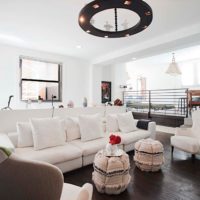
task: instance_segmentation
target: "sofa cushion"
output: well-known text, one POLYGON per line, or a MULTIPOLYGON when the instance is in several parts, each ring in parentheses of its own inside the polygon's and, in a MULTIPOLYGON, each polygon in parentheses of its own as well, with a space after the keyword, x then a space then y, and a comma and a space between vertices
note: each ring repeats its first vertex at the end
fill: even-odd
POLYGON ((200 143, 197 138, 195 138, 184 136, 175 136, 171 137, 171 145, 181 150, 194 154, 200 152, 200 143))
POLYGON ((23 122, 17 122, 16 127, 17 127, 18 139, 18 145, 16 146, 21 147, 29 147, 33 146, 33 137, 31 128, 31 124, 26 122, 27 123, 23 122))
POLYGON ((117 132, 116 135, 120 135, 121 139, 121 144, 125 144, 125 145, 127 144, 134 143, 139 140, 142 139, 144 139, 150 137, 150 133, 149 132, 145 130, 137 129, 137 130, 133 132, 125 133, 117 132))
POLYGON ((85 142, 86 141, 95 140, 95 139, 103 137, 102 123, 101 116, 98 114, 94 114, 96 115, 83 115, 79 116, 79 121, 81 136, 81 141, 85 142))
POLYGON ((41 119, 31 119, 31 124, 33 136, 34 148, 36 150, 38 150, 46 148, 55 146, 64 145, 66 140, 66 136, 63 124, 59 119, 53 118, 43 118, 41 119))
POLYGON ((106 131, 109 132, 119 132, 119 127, 118 123, 117 114, 109 114, 108 116, 107 114, 106 121, 106 131))
POLYGON ((65 120, 65 129, 67 137, 67 141, 69 142, 73 140, 75 140, 81 138, 79 123, 78 118, 72 117, 66 117, 65 120))
POLYGON ((108 137, 105 137, 101 138, 94 140, 83 142, 80 140, 75 140, 70 143, 76 146, 81 149, 81 150, 83 154, 83 156, 86 156, 97 153, 99 150, 104 149, 109 140, 108 141, 108 137))
POLYGON ((35 151, 33 147, 20 148, 16 148, 16 149, 15 153, 22 158, 32 160, 37 160, 46 162, 52 164, 56 164, 69 161, 74 159, 79 158, 82 156, 82 153, 80 149, 75 146, 68 143, 64 143, 66 144, 63 146, 58 146, 44 149, 37 151, 35 151))
POLYGON ((118 114, 117 117, 120 131, 124 133, 127 133, 137 130, 136 124, 133 117, 132 112, 128 112, 126 113, 118 114))

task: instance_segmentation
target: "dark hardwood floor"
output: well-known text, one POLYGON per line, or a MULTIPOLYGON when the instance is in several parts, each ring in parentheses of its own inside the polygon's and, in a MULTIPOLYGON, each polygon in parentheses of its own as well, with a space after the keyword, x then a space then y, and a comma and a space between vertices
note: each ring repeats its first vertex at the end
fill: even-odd
MULTIPOLYGON (((196 155, 196 159, 192 159, 190 154, 175 149, 173 159, 171 158, 170 143, 170 139, 171 135, 164 133, 157 133, 156 138, 163 143, 165 151, 165 163, 163 166, 161 171, 152 173, 144 172, 140 171, 135 165, 133 160, 133 156, 134 152, 129 153, 130 157, 131 167, 130 172, 132 179, 126 191, 118 195, 110 195, 102 194, 98 193, 94 185, 93 200, 200 200, 200 157, 196 155)), ((93 183, 91 179, 93 169, 92 165, 86 167, 64 174, 65 182, 74 184, 80 186, 87 182, 93 183)))

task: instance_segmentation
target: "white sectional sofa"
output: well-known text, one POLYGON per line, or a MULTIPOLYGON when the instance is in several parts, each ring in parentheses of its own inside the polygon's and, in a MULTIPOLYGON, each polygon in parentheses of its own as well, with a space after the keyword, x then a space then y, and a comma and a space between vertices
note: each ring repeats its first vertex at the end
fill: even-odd
MULTIPOLYGON (((43 161, 47 162, 56 166, 61 169, 63 173, 94 163, 93 162, 94 157, 97 152, 105 147, 109 140, 109 134, 106 130, 106 117, 110 114, 116 114, 126 112, 124 107, 103 107, 96 107, 64 109, 55 109, 55 116, 62 118, 66 116, 76 117, 82 114, 86 114, 89 115, 99 113, 102 117, 102 124, 104 131, 104 137, 97 139, 89 141, 84 142, 79 139, 64 143, 65 145, 48 148, 36 151, 33 147, 26 147, 20 148, 17 146, 18 140, 18 135, 16 131, 16 122, 28 122, 30 118, 46 118, 51 117, 51 109, 29 110, 2 111, 0 111, 0 144, 8 147, 16 153, 19 157, 27 159, 43 161)), ((141 139, 155 136, 156 125, 153 121, 148 124, 148 130, 137 129, 136 131, 128 133, 116 132, 122 137, 122 141, 119 147, 123 149, 127 152, 134 149, 134 143, 141 139)))

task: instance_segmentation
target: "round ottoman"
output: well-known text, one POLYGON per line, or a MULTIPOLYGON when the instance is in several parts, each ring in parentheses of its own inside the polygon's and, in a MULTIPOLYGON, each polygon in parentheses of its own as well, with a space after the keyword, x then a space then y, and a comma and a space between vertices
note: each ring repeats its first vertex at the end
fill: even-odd
POLYGON ((130 181, 131 177, 129 174, 130 165, 129 158, 129 157, 124 151, 121 156, 115 157, 114 156, 108 157, 105 154, 105 150, 104 152, 103 150, 98 152, 95 156, 94 162, 93 167, 94 165, 94 171, 92 175, 92 178, 95 185, 98 191, 98 192, 102 193, 111 194, 119 194, 124 191, 127 187, 130 181))
POLYGON ((142 139, 135 143, 135 151, 134 160, 135 162, 137 167, 143 171, 150 171, 154 172, 160 170, 161 167, 164 162, 163 149, 164 151, 163 146, 159 141, 151 139, 142 139))

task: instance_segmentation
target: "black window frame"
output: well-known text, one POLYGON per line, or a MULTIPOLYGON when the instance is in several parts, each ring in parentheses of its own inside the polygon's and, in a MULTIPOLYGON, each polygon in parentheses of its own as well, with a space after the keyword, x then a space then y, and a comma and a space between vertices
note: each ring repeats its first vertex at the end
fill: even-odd
MULTIPOLYGON (((59 62, 48 61, 46 60, 35 58, 24 56, 20 56, 19 59, 20 75, 20 99, 22 102, 26 102, 28 100, 23 100, 22 97, 22 82, 25 81, 40 82, 57 83, 58 83, 58 92, 59 94, 58 99, 54 100, 54 102, 62 102, 62 68, 63 64, 59 62), (49 63, 53 64, 57 64, 58 66, 58 81, 52 80, 38 79, 34 79, 22 78, 22 63, 23 59, 31 60, 33 61, 49 63)), ((44 100, 41 102, 51 102, 51 100, 44 100)), ((37 102, 39 100, 30 100, 33 102, 37 102)))

